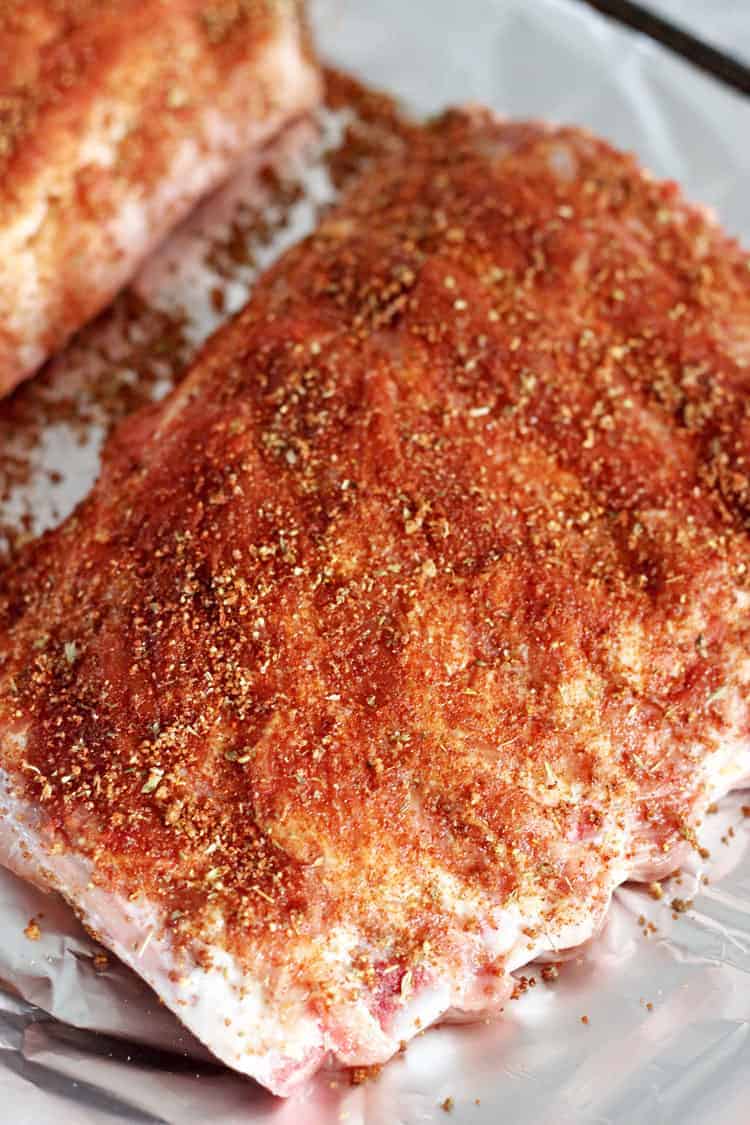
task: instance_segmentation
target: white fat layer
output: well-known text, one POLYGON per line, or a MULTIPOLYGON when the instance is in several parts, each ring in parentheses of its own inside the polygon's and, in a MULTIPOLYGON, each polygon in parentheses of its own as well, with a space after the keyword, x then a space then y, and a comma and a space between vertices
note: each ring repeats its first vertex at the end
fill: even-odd
MULTIPOLYGON (((91 862, 79 854, 56 849, 39 810, 19 795, 6 771, 0 770, 0 861, 21 876, 62 893, 85 922, 120 959, 143 977, 177 1016, 221 1060, 280 1094, 289 1094, 331 1054, 343 1065, 369 1065, 386 1061, 399 1049, 400 1043, 436 1022, 477 1018, 497 1011, 511 990, 511 973, 536 959, 581 945, 598 931, 615 888, 628 877, 651 878, 665 860, 673 865, 674 856, 612 865, 594 898, 568 910, 565 923, 550 930, 544 923, 545 901, 528 895, 522 901, 491 912, 480 938, 465 938, 463 971, 442 971, 439 964, 431 966, 416 987, 403 987, 393 1015, 382 1026, 364 1002, 338 1005, 327 1028, 310 1013, 305 993, 291 991, 283 1008, 267 1001, 262 981, 217 944, 196 947, 211 956, 208 968, 197 965, 193 956, 173 947, 156 905, 140 898, 132 901, 93 883, 91 862), (501 958, 505 974, 487 978, 477 966, 501 958)), ((750 778, 750 742, 730 739, 705 764, 705 805, 750 778)), ((339 965, 343 977, 359 938, 355 931, 341 926, 327 934, 323 954, 333 978, 339 965)))
POLYGON ((35 343, 41 331, 41 309, 44 304, 38 264, 32 241, 43 224, 46 210, 44 201, 39 199, 14 221, 0 227, 0 308, 4 331, 22 342, 18 362, 25 365, 36 358, 39 350, 35 343), (4 301, 2 294, 8 295, 4 301))
POLYGON ((103 168, 110 168, 116 163, 119 146, 126 136, 133 123, 133 106, 122 99, 101 99, 96 102, 92 108, 88 130, 82 138, 79 146, 78 161, 80 167, 94 165, 103 168))
POLYGON ((277 1093, 288 1092, 282 1074, 290 1071, 296 1084, 319 1065, 325 1051, 320 1023, 306 1011, 305 997, 291 998, 283 1015, 266 1004, 262 982, 245 971, 231 954, 216 945, 196 948, 210 954, 211 967, 201 968, 191 955, 175 948, 164 931, 163 918, 155 905, 140 897, 132 901, 93 883, 93 866, 85 856, 68 851, 56 851, 38 810, 17 793, 7 772, 0 768, 0 863, 46 889, 58 890, 72 904, 86 926, 126 964, 143 977, 178 1018, 224 1063, 253 1077, 277 1093))

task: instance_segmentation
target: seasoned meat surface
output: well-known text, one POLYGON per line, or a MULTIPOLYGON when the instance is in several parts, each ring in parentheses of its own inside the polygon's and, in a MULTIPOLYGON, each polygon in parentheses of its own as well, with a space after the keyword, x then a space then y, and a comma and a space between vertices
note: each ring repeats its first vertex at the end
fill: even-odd
POLYGON ((305 46, 299 4, 291 0, 25 0, 0 0, 0 394, 9 391, 111 299, 148 252, 201 195, 218 185, 240 157, 268 138, 285 120, 313 104, 319 94, 318 74, 305 46))
POLYGON ((366 173, 316 231, 265 275, 244 311, 210 341, 174 394, 126 422, 110 441, 94 493, 61 528, 35 543, 4 577, 0 599, 0 734, 4 860, 63 892, 97 931, 223 1060, 285 1094, 330 1056, 357 1066, 384 1061, 421 1028, 450 1014, 488 1014, 504 1004, 511 969, 595 933, 617 883, 668 871, 696 841, 695 825, 708 802, 750 774, 747 701, 750 329, 750 261, 708 218, 611 148, 579 130, 507 123, 478 111, 452 113, 410 134, 366 173))

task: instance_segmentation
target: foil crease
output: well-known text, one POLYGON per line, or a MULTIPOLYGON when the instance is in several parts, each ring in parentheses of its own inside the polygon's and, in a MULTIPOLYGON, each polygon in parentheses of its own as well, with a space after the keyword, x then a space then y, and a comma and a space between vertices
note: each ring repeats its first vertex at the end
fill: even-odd
MULTIPOLYGON (((566 959, 555 982, 543 980, 539 965, 525 968, 526 984, 498 1022, 430 1030, 369 1081, 354 1087, 343 1073, 325 1072, 284 1103, 219 1064, 187 1033, 140 980, 97 947, 62 901, 0 870, 0 1120, 95 1125, 116 1121, 189 1125, 271 1122, 280 1125, 413 1125, 444 1120, 475 1125, 627 1125, 631 1122, 746 1125, 750 1114, 750 824, 747 793, 729 796, 700 832, 711 859, 663 883, 661 899, 634 883, 617 890, 604 931, 566 959)), ((655 174, 680 180, 689 196, 714 208, 729 231, 750 241, 750 103, 643 38, 619 27, 572 0, 411 0, 317 0, 311 7, 319 44, 327 59, 400 96, 419 115, 471 100, 487 103, 503 114, 582 124, 635 152, 655 174)), ((145 266, 134 289, 158 307, 187 310, 186 334, 191 348, 243 302, 256 272, 314 226, 319 209, 336 197, 324 156, 340 140, 347 114, 327 111, 315 126, 305 122, 290 129, 273 154, 274 166, 300 187, 277 230, 258 161, 252 161, 145 266), (260 240, 251 263, 236 262, 220 279, 225 301, 220 311, 208 297, 219 279, 205 263, 206 244, 229 224, 241 202, 268 212, 273 237, 260 240)), ((30 479, 16 484, 0 504, 3 524, 30 512, 34 531, 57 521, 85 494, 95 475, 102 434, 95 424, 80 444, 51 413, 30 479), (44 472, 65 467, 63 484, 50 483, 44 472)), ((72 347, 51 367, 43 394, 85 396, 96 373, 96 331, 87 348, 72 347)), ((705 25, 714 6, 691 1, 705 25)), ((750 13, 737 20, 750 38, 750 13)))

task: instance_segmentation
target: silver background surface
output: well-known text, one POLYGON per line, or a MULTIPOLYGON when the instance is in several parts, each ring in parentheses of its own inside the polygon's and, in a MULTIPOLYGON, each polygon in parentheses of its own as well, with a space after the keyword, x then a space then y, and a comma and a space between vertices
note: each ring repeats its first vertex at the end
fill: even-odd
MULTIPOLYGON (((135 977, 117 964, 98 975, 91 964, 95 947, 63 904, 0 872, 0 1122, 87 1125, 123 1121, 189 1125, 270 1122, 280 1125, 415 1125, 427 1122, 530 1125, 747 1125, 750 1115, 750 830, 740 794, 727 799, 701 835, 713 855, 693 910, 673 920, 668 900, 691 897, 698 877, 688 872, 655 903, 642 888, 627 886, 617 893, 605 932, 564 967, 554 987, 538 982, 496 1024, 428 1031, 373 1082, 354 1088, 335 1074, 322 1077, 285 1104, 213 1063, 135 977), (32 915, 40 920, 42 940, 32 943, 22 933, 32 915), (658 932, 643 936, 640 914, 653 922, 658 932), (439 1106, 447 1096, 455 1101, 450 1117, 439 1106), (720 843, 731 825, 736 836, 720 843)), ((451 103, 480 99, 506 114, 582 123, 638 154, 655 173, 681 180, 690 195, 713 206, 730 230, 750 241, 750 104, 646 40, 564 0, 319 0, 313 7, 321 46, 330 59, 399 94, 410 108, 424 114, 451 103)), ((62 515, 88 487, 96 470, 97 442, 79 449, 61 425, 46 434, 40 461, 47 467, 66 466, 66 485, 53 499, 62 515)), ((200 238, 182 235, 159 258, 181 257, 180 300, 190 302, 196 336, 213 327, 201 295, 200 238)), ((660 7, 684 8, 696 28, 731 28, 719 34, 750 39, 750 4, 662 0, 660 7)), ((331 194, 322 167, 313 160, 304 175, 307 192, 280 244, 303 234, 313 220, 313 204, 331 194)), ((30 493, 41 525, 52 519, 52 497, 36 480, 30 493)), ((166 301, 159 262, 142 275, 141 289, 166 301)), ((226 197, 204 213, 196 228, 220 221, 226 197)), ((77 375, 65 360, 55 371, 55 381, 71 386, 77 375)), ((254 190, 252 169, 240 179, 238 192, 254 190)), ((232 298, 241 301, 248 277, 241 277, 232 298)))

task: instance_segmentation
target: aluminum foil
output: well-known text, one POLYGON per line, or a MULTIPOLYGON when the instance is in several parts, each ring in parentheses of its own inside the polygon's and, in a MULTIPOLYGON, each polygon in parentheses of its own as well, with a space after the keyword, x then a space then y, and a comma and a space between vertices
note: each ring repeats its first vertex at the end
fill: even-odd
MULTIPOLYGON (((411 1125, 436 1121, 528 1125, 627 1125, 631 1122, 746 1125, 750 1116, 750 821, 743 811, 750 797, 736 793, 706 820, 701 838, 712 854, 703 872, 692 869, 664 883, 660 901, 635 884, 618 890, 603 934, 564 964, 556 981, 548 984, 534 966, 524 972, 534 978, 497 1023, 429 1030, 373 1079, 357 1087, 336 1072, 320 1075, 298 1096, 284 1103, 214 1062, 135 976, 101 952, 62 902, 0 871, 0 1121, 85 1125, 117 1121, 200 1125, 204 1122, 289 1125, 411 1125)), ((691 196, 712 205, 732 232, 750 239, 750 104, 658 47, 575 3, 557 0, 320 0, 312 6, 319 42, 329 59, 396 93, 418 114, 466 100, 484 101, 504 113, 584 124, 638 154, 655 173, 679 179, 691 196)), ((289 132, 272 157, 286 180, 299 185, 282 210, 253 161, 148 263, 134 289, 166 314, 164 324, 147 315, 124 326, 105 318, 0 415, 0 441, 18 445, 27 466, 0 501, 0 522, 37 530, 62 518, 89 487, 96 470, 102 433, 113 412, 101 406, 101 380, 112 381, 121 406, 144 373, 132 360, 133 334, 150 348, 148 395, 165 387, 169 366, 159 345, 176 308, 186 312, 179 352, 187 354, 208 331, 242 303, 257 271, 314 224, 318 210, 335 196, 324 155, 340 138, 347 114, 326 112, 317 126, 302 124, 289 132), (238 206, 264 217, 250 263, 234 257, 206 263, 206 246, 227 235, 238 206), (219 287, 225 298, 221 312, 209 294, 219 287)), ((715 3, 690 0, 696 26, 717 11, 715 3)), ((735 25, 750 40, 750 12, 735 13, 735 25)))

